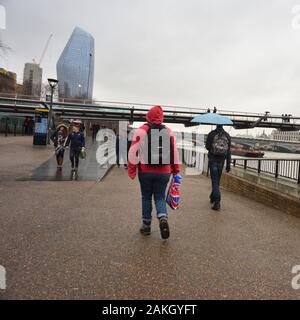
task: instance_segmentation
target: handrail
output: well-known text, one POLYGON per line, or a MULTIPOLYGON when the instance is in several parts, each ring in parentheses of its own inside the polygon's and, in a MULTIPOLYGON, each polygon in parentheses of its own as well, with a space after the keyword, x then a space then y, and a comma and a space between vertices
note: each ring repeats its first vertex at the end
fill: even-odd
POLYGON ((287 158, 289 159, 283 158, 272 158, 262 157, 264 158, 258 157, 256 158, 246 157, 232 156, 232 159, 239 160, 252 160, 250 161, 255 160, 253 161, 257 160, 266 161, 264 160, 269 161, 277 161, 275 160, 284 161, 290 161, 288 160, 295 161, 299 161, 300 159, 300 158, 287 158))
POLYGON ((293 159, 295 158, 287 159, 281 159, 259 158, 233 158, 232 161, 233 166, 236 167, 236 166, 241 167, 245 170, 249 170, 257 172, 258 174, 263 173, 274 175, 275 179, 281 177, 289 179, 295 181, 300 185, 300 159, 293 159))
MULTIPOLYGON (((281 159, 267 158, 252 158, 240 157, 232 156, 232 163, 233 167, 239 167, 245 170, 249 170, 254 171, 258 174, 264 173, 273 175, 275 179, 281 177, 286 178, 292 181, 296 181, 300 185, 300 158, 281 159)), ((188 146, 183 145, 185 144, 178 143, 178 149, 180 149, 182 153, 181 160, 182 158, 182 162, 189 166, 198 169, 199 172, 206 172, 205 167, 207 168, 207 153, 202 147, 188 146), (204 160, 197 162, 197 158, 199 161, 200 155, 204 160)))

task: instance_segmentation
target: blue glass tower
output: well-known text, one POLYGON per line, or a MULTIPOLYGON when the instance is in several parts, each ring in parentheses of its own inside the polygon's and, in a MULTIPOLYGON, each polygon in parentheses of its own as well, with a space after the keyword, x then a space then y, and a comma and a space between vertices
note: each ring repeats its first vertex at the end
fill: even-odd
POLYGON ((59 81, 58 89, 60 98, 88 99, 92 99, 93 93, 94 71, 94 38, 89 33, 78 27, 76 27, 73 32, 57 63, 57 77, 59 81))

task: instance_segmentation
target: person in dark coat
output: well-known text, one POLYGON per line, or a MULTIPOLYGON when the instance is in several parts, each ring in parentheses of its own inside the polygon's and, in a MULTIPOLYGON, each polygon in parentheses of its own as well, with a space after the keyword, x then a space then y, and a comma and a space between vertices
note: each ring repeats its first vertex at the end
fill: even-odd
POLYGON ((217 128, 209 133, 206 142, 206 148, 208 151, 209 167, 212 184, 212 191, 210 195, 210 201, 212 205, 212 210, 220 210, 221 193, 220 192, 220 181, 225 161, 226 159, 226 171, 229 172, 230 171, 231 157, 231 138, 229 134, 225 131, 221 125, 218 125, 217 128))
POLYGON ((100 125, 96 124, 93 124, 92 127, 92 140, 95 141, 97 136, 97 134, 100 129, 100 125))
POLYGON ((85 139, 84 135, 80 130, 80 125, 74 125, 72 129, 72 131, 69 135, 66 142, 66 146, 69 147, 70 145, 70 159, 73 172, 78 170, 79 163, 79 159, 81 150, 85 149, 85 139))
POLYGON ((29 117, 25 117, 24 121, 23 122, 23 131, 25 136, 27 136, 29 133, 29 117))
POLYGON ((35 123, 33 118, 31 117, 29 121, 29 127, 28 132, 29 130, 29 135, 33 135, 35 123))

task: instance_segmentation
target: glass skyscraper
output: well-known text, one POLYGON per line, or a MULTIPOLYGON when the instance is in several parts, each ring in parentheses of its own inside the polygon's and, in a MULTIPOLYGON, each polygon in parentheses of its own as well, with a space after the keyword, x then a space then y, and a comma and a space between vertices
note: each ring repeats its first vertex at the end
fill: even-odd
POLYGON ((57 77, 59 81, 58 88, 60 98, 89 99, 92 99, 93 93, 94 69, 94 38, 89 33, 78 27, 76 27, 73 32, 57 63, 57 77))

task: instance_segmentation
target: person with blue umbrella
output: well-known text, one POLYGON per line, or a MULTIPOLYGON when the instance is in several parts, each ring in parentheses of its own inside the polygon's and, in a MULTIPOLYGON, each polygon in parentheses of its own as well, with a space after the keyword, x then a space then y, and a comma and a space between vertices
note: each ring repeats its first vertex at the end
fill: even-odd
POLYGON ((203 115, 198 116, 193 119, 192 122, 197 122, 201 124, 217 125, 217 128, 209 133, 206 142, 206 148, 208 151, 209 167, 212 184, 212 191, 210 195, 211 208, 214 210, 220 210, 221 206, 220 204, 221 202, 220 181, 224 165, 226 159, 226 172, 230 172, 231 156, 231 138, 229 134, 224 130, 223 125, 232 125, 232 121, 228 118, 223 116, 216 113, 208 113, 203 115))

